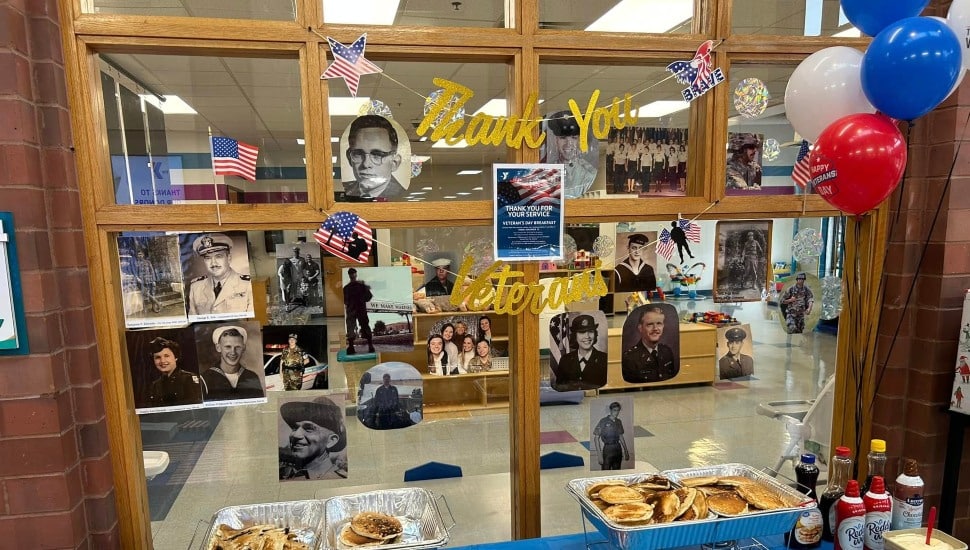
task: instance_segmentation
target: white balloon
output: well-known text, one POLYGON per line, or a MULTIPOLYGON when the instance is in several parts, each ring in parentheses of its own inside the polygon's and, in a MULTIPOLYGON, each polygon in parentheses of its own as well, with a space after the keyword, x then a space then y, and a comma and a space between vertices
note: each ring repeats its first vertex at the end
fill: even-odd
POLYGON ((833 122, 847 115, 859 113, 872 113, 876 111, 864 94, 861 83, 861 65, 863 53, 853 48, 838 46, 821 50, 806 58, 793 72, 786 89, 785 98, 786 115, 794 129, 806 140, 814 142, 825 128, 833 122))
MULTIPOLYGON (((928 16, 942 22, 951 28, 956 33, 958 38, 962 44, 963 64, 957 80, 947 97, 948 98, 958 89, 964 77, 968 67, 968 60, 970 60, 970 30, 961 24, 963 34, 958 33, 956 28, 952 25, 950 20, 935 16, 928 16)), ((957 4, 963 4, 961 9, 968 10, 967 6, 970 6, 970 0, 955 0, 951 7, 951 13, 957 4)))
POLYGON ((946 19, 946 23, 955 34, 961 43, 962 47, 963 68, 970 69, 970 0, 954 0, 951 5, 946 19))

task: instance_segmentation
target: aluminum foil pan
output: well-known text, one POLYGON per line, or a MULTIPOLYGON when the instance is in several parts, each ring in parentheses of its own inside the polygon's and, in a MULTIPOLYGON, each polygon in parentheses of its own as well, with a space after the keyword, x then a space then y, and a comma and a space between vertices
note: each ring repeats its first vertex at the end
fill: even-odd
POLYGON ((403 488, 340 496, 329 498, 324 503, 325 540, 328 548, 342 550, 346 547, 338 540, 343 527, 356 513, 368 511, 384 513, 395 517, 402 522, 403 531, 400 541, 394 544, 380 545, 381 550, 401 549, 406 548, 410 550, 421 549, 440 548, 447 544, 449 537, 433 494, 423 488, 403 488))
MULTIPOLYGON (((775 478, 759 470, 745 464, 726 464, 700 468, 692 468, 673 470, 668 470, 662 473, 678 484, 681 480, 694 477, 705 477, 714 476, 718 477, 729 476, 743 477, 757 481, 780 497, 782 501, 792 503, 792 507, 781 510, 800 509, 814 506, 806 503, 805 495, 793 488, 780 482, 775 478), (805 503, 803 508, 798 505, 805 503)), ((779 510, 764 511, 753 509, 747 513, 734 515, 726 514, 718 514, 724 517, 745 517, 754 514, 764 514, 776 512, 779 510)))
POLYGON ((306 544, 313 550, 323 549, 324 531, 324 502, 315 500, 284 502, 235 506, 224 508, 215 513, 199 548, 203 550, 212 550, 216 529, 221 523, 236 529, 265 524, 287 528, 297 534, 297 540, 306 544))

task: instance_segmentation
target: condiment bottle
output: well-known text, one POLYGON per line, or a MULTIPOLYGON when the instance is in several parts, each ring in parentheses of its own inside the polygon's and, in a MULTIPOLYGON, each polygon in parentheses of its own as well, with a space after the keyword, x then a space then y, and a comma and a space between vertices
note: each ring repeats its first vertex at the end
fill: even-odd
POLYGON ((892 498, 886 493, 884 480, 882 476, 877 475, 872 478, 872 485, 863 498, 866 512, 865 519, 864 546, 866 550, 884 550, 883 533, 891 529, 892 507, 892 498))
MULTIPOLYGON (((786 534, 786 542, 789 548, 802 549, 816 548, 820 545, 823 525, 822 514, 816 506, 803 511, 800 515, 793 530, 786 534)), ((816 459, 815 455, 806 453, 801 456, 801 461, 795 468, 796 479, 799 485, 798 489, 806 494, 806 499, 817 500, 816 485, 819 474, 819 468, 815 465, 816 459)))
POLYGON ((893 493, 892 514, 892 530, 918 528, 922 526, 924 482, 919 475, 919 466, 915 460, 907 459, 905 463, 903 473, 897 477, 893 493))
POLYGON ((859 495, 859 486, 857 480, 849 480, 844 493, 836 505, 836 518, 834 546, 835 550, 863 550, 865 538, 865 523, 866 509, 862 499, 859 495))
POLYGON ((820 498, 820 510, 823 520, 823 526, 822 539, 830 542, 834 541, 834 530, 836 522, 836 504, 845 491, 846 486, 849 479, 853 463, 850 457, 851 452, 849 448, 841 446, 836 448, 836 453, 832 458, 829 475, 829 483, 820 498))
POLYGON ((868 491, 873 478, 875 475, 882 476, 885 480, 885 469, 887 461, 886 448, 886 441, 879 439, 872 439, 870 445, 870 451, 867 456, 868 462, 868 472, 867 477, 861 489, 863 495, 868 491))

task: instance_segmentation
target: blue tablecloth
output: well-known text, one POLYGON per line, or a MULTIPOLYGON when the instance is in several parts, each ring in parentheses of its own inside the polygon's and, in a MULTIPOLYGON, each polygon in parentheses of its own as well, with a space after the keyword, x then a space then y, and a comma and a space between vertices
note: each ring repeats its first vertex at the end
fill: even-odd
MULTIPOLYGON (((484 544, 461 547, 461 550, 586 550, 587 539, 585 535, 581 534, 548 537, 507 542, 484 544)), ((776 535, 759 539, 762 544, 771 550, 785 550, 784 536, 776 535)), ((588 543, 607 542, 599 533, 594 532, 589 534, 588 543)), ((818 550, 833 550, 833 544, 823 541, 818 550)), ((749 539, 739 543, 739 547, 743 548, 753 546, 753 540, 749 539)), ((608 545, 600 548, 610 548, 608 545)), ((701 547, 686 547, 696 549, 701 547)))

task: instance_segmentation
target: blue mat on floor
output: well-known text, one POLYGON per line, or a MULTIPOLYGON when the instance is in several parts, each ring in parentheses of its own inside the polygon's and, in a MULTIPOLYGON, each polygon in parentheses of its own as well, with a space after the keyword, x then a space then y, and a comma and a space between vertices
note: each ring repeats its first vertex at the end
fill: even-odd
POLYGON ((405 482, 447 478, 463 477, 462 467, 433 461, 405 471, 404 480, 405 482))
POLYGON ((143 443, 144 450, 154 450, 167 452, 171 461, 166 471, 147 482, 150 517, 152 521, 161 521, 165 519, 185 483, 195 466, 224 413, 224 408, 218 408, 147 415, 140 417, 145 424, 176 422, 178 427, 167 441, 156 441, 143 443))
POLYGON ((540 457, 540 469, 549 469, 573 467, 581 467, 585 464, 582 457, 557 451, 553 451, 540 457))

